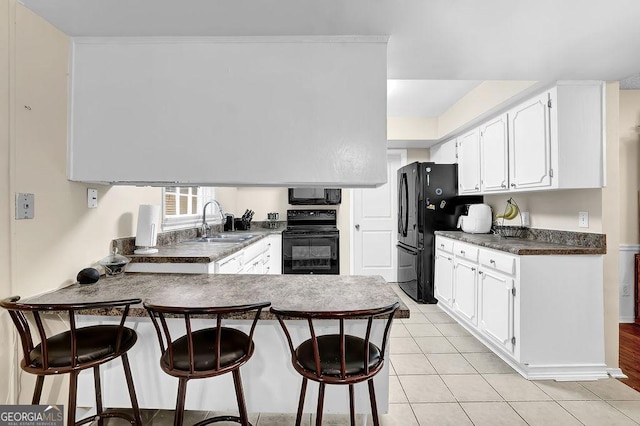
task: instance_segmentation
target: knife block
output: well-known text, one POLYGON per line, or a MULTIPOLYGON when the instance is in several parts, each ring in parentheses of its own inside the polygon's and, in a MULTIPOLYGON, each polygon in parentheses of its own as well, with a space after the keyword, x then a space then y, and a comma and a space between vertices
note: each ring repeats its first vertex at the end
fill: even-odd
POLYGON ((250 228, 250 221, 245 221, 241 219, 237 218, 235 219, 234 220, 234 224, 235 230, 249 230, 250 228))

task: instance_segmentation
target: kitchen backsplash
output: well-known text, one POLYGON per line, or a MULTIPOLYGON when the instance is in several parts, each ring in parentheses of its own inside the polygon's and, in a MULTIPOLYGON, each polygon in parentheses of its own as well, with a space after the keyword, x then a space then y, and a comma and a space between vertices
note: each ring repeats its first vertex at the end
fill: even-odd
MULTIPOLYGON (((162 246, 176 244, 183 241, 197 238, 199 235, 200 227, 175 230, 158 233, 157 240, 157 246, 162 246)), ((132 255, 135 249, 135 236, 131 237, 126 237, 112 240, 112 244, 118 249, 118 253, 124 255, 132 255)), ((252 221, 250 230, 262 231, 266 230, 273 231, 283 230, 286 225, 286 221, 277 221, 277 228, 273 228, 269 221, 252 221)), ((223 224, 211 225, 211 233, 223 232, 223 224)))

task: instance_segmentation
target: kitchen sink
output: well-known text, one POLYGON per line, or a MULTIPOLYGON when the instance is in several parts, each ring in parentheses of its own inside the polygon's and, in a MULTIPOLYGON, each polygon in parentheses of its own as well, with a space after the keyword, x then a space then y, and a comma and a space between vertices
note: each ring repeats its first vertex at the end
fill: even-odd
POLYGON ((236 243, 243 242, 256 236, 253 234, 214 234, 207 237, 201 237, 188 242, 198 242, 221 243, 236 243))

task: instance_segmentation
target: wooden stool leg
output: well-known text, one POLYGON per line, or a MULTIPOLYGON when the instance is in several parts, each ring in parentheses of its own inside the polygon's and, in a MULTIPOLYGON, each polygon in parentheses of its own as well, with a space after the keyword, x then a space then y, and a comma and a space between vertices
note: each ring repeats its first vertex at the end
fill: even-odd
POLYGON ((43 385, 44 380, 44 376, 42 375, 38 375, 37 377, 36 384, 33 395, 32 400, 32 405, 38 405, 40 401, 43 385))
POLYGON ((316 426, 321 426, 322 424, 323 402, 324 399, 325 383, 321 382, 320 381, 319 386, 318 403, 317 407, 316 418, 316 426))
POLYGON ((355 426, 355 411, 354 390, 354 386, 353 384, 349 384, 349 392, 350 412, 350 424, 351 426, 355 426))
POLYGON ((372 415, 373 425, 375 426, 379 426, 379 421, 374 387, 373 378, 372 378, 368 380, 369 394, 370 398, 372 415))
POLYGON ((307 382, 308 382, 307 378, 303 377, 302 385, 301 390, 296 419, 296 423, 295 424, 296 426, 300 426, 301 422, 304 404, 306 392, 307 382))
POLYGON ((176 410, 174 418, 174 426, 182 426, 183 422, 184 410, 186 395, 186 391, 187 383, 188 379, 184 378, 179 378, 179 384, 177 398, 176 406, 176 410))
POLYGON ((128 357, 125 352, 121 357, 127 383, 135 421, 137 426, 141 426, 142 424, 140 409, 138 403, 129 363, 128 357))
POLYGON ((239 411, 239 416, 241 420, 241 424, 244 426, 248 426, 248 416, 245 402, 244 398, 242 385, 239 368, 232 371, 233 375, 234 383, 238 405, 239 411))
POLYGON ((70 426, 75 424, 76 407, 77 389, 77 379, 79 372, 77 371, 71 371, 69 379, 69 389, 68 406, 67 425, 70 426))
MULTIPOLYGON (((93 367, 94 379, 95 394, 96 402, 96 414, 100 416, 103 412, 102 396, 101 389, 101 384, 99 364, 93 367)), ((101 416, 98 419, 98 426, 104 426, 104 420, 101 416)))

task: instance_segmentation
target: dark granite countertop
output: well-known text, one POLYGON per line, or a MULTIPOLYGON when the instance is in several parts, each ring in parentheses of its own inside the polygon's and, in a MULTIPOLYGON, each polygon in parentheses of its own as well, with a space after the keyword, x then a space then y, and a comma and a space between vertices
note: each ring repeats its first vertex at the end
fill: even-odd
MULTIPOLYGON (((50 304, 92 302, 138 298, 158 304, 177 306, 199 307, 211 305, 226 306, 270 301, 274 307, 293 310, 315 311, 359 310, 385 306, 399 301, 401 305, 395 318, 409 318, 409 310, 386 281, 381 276, 301 275, 269 275, 183 274, 148 274, 126 273, 115 277, 104 277, 94 284, 77 284, 26 299, 31 303, 45 303, 50 304)), ((140 303, 131 307, 130 316, 145 318, 148 314, 140 303)), ((88 315, 117 315, 109 310, 85 311, 88 315)), ((276 319, 268 310, 262 312, 261 319, 276 319)))
POLYGON ((599 255, 606 254, 606 240, 604 235, 600 234, 578 233, 562 231, 538 230, 531 230, 527 238, 507 238, 492 234, 471 234, 458 231, 436 231, 435 234, 441 236, 517 255, 599 255))
POLYGON ((167 245, 157 246, 158 252, 154 254, 139 255, 129 254, 126 256, 131 259, 131 263, 210 263, 219 260, 236 252, 272 234, 281 234, 282 230, 273 230, 259 229, 261 230, 237 231, 232 232, 235 235, 248 234, 255 235, 254 237, 245 241, 237 243, 217 242, 205 242, 183 241, 167 245))

